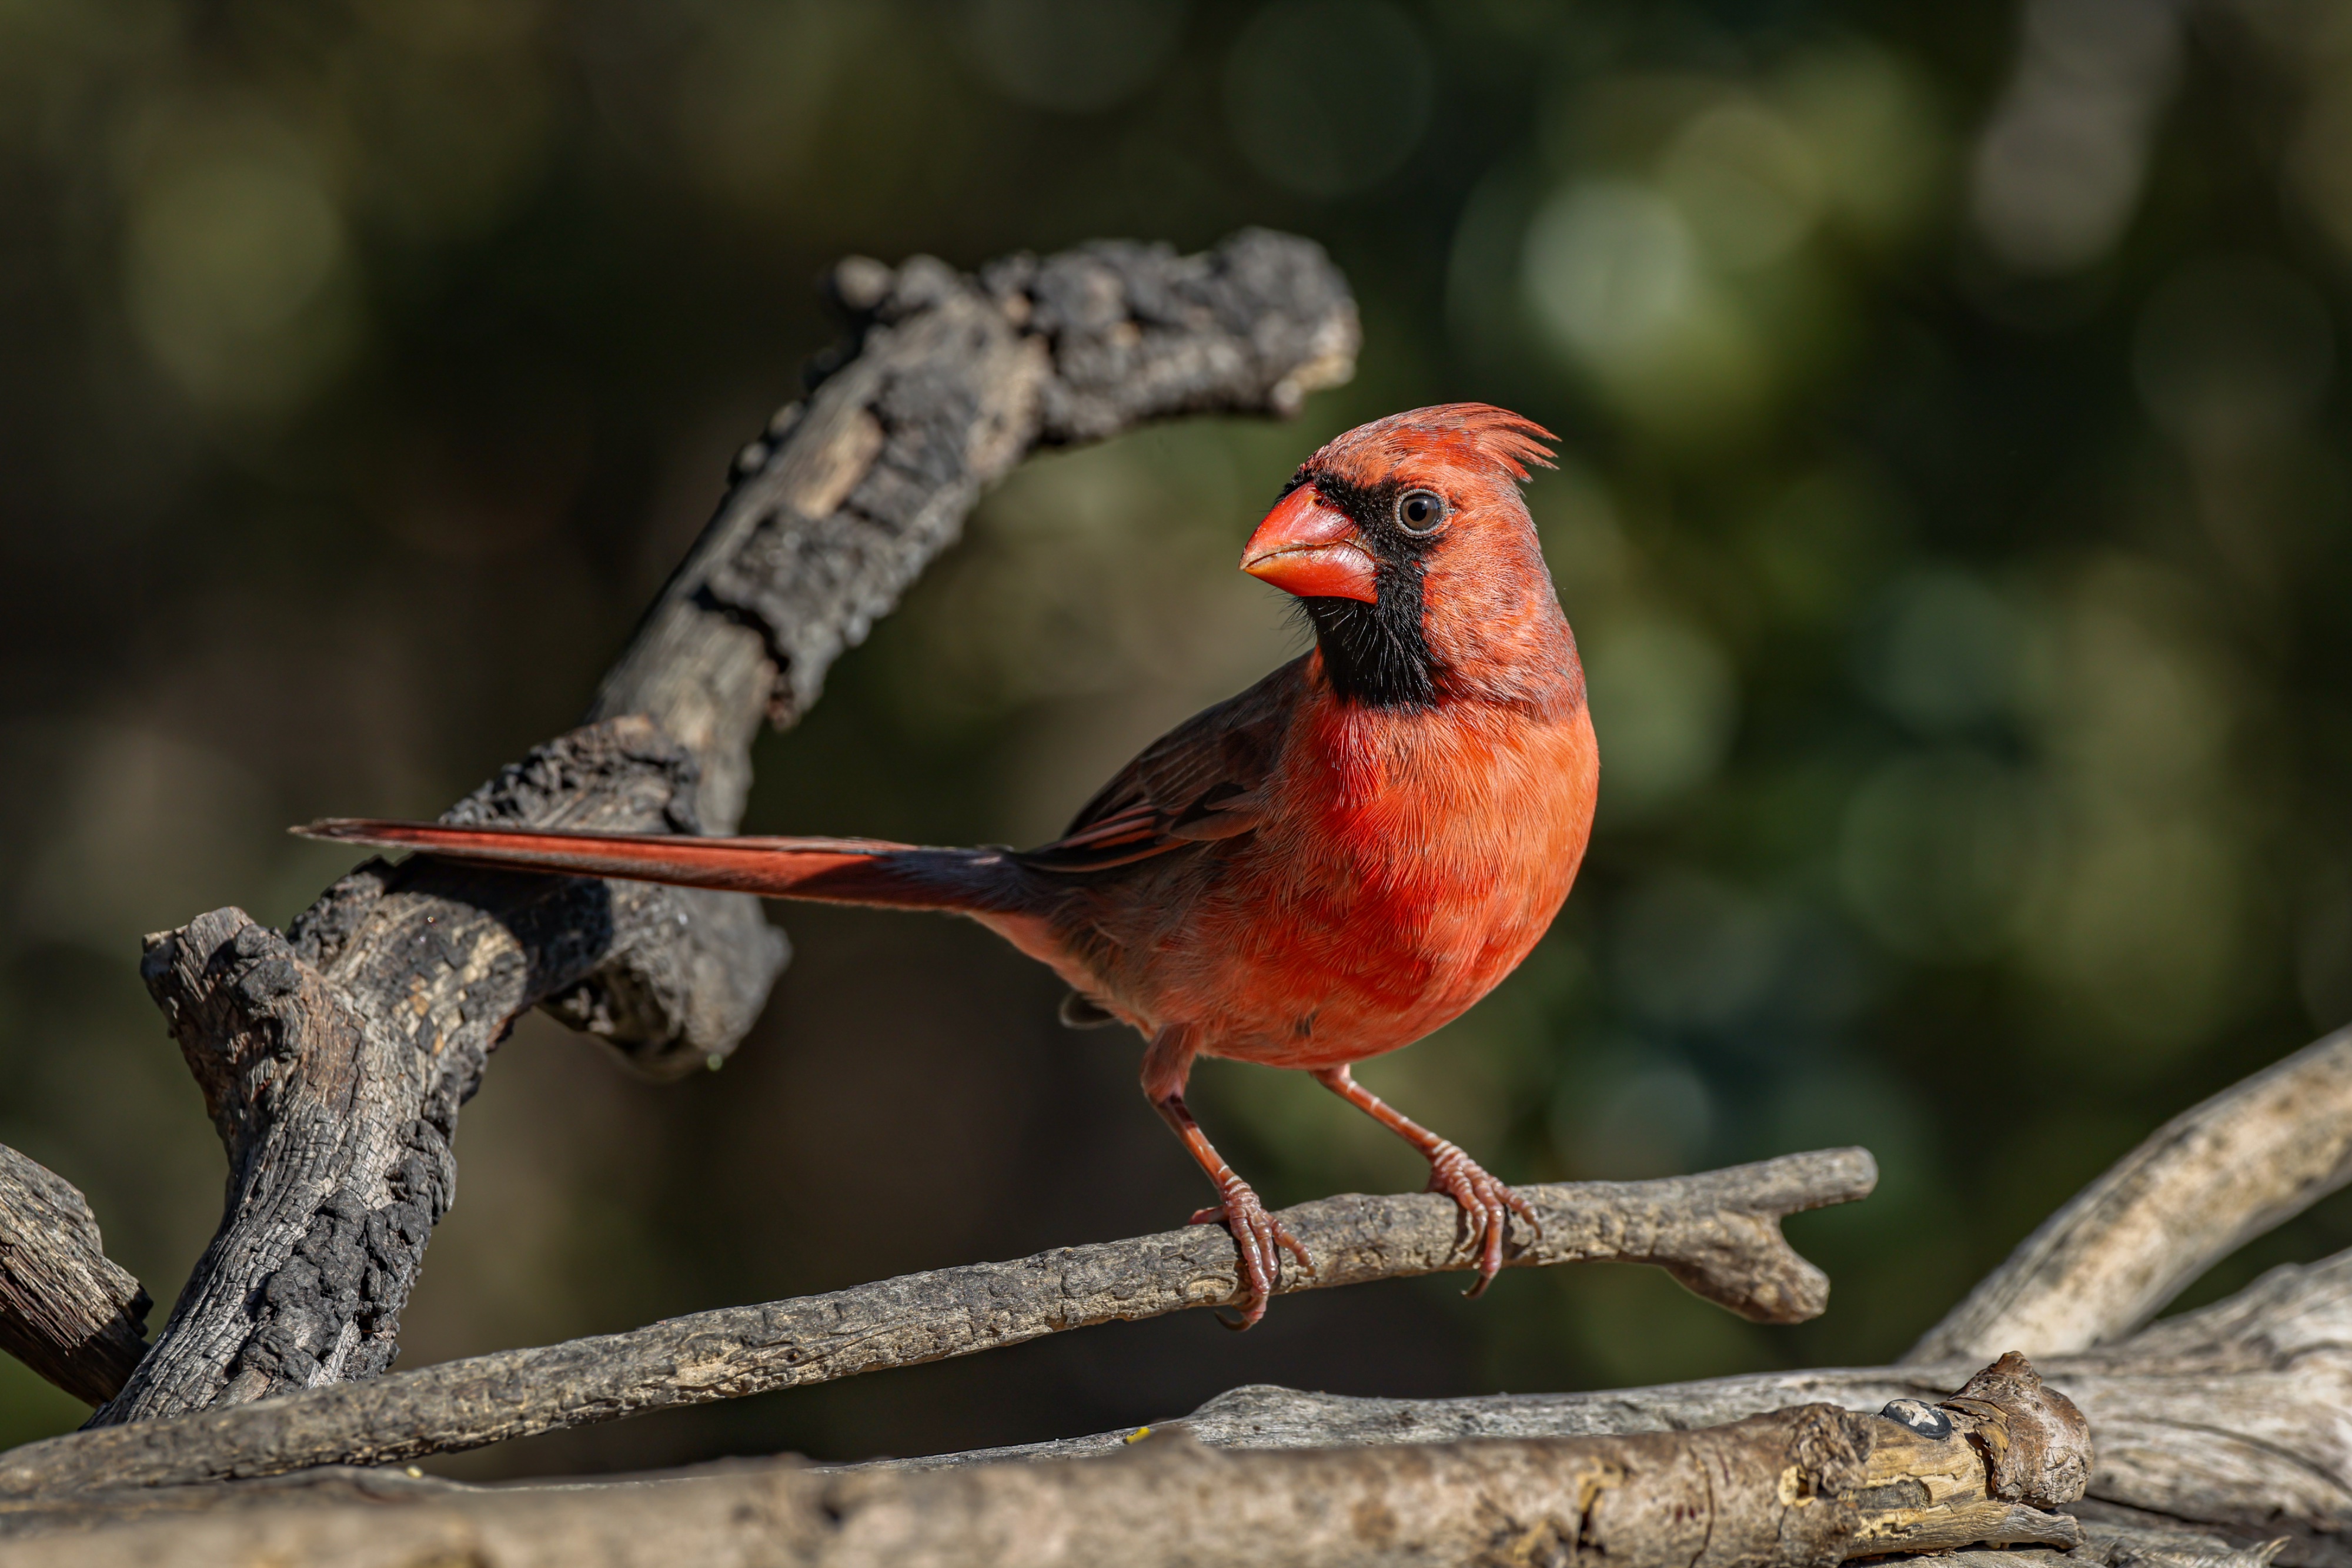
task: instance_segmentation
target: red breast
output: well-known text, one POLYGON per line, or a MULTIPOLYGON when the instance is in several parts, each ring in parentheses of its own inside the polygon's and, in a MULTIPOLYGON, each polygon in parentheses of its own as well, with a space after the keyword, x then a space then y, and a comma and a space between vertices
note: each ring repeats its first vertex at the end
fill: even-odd
POLYGON ((1296 1068, 1355 1061, 1409 1043, 1461 1014, 1524 959, 1564 901, 1586 848, 1597 788, 1597 754, 1573 638, 1558 604, 1517 482, 1542 454, 1534 426, 1496 409, 1461 405, 1400 415, 1352 432, 1312 457, 1244 549, 1244 570, 1298 596, 1318 641, 1297 672, 1303 686, 1257 832, 1224 855, 1213 884, 1200 887, 1182 932, 1161 930, 1157 992, 1140 1022, 1199 1024, 1204 1051, 1296 1068))

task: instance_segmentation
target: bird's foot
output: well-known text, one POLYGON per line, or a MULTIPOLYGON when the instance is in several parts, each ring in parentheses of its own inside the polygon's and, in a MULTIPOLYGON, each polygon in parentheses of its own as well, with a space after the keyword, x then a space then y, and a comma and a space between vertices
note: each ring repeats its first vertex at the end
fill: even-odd
POLYGON ((1465 1294, 1475 1298, 1486 1289, 1501 1267, 1510 1217, 1516 1213, 1538 1238, 1542 1229, 1530 1205, 1451 1143, 1441 1140, 1431 1155, 1432 1174, 1427 1190, 1453 1197, 1471 1228, 1468 1242, 1478 1257, 1478 1280, 1465 1294))
POLYGON ((1244 1293, 1242 1316, 1237 1320, 1218 1315, 1218 1321, 1233 1330, 1249 1329, 1262 1319, 1279 1280, 1280 1252, 1287 1250, 1306 1272, 1314 1273, 1317 1268, 1304 1246, 1266 1209, 1253 1189, 1237 1178, 1222 1186, 1223 1202, 1195 1212, 1190 1224, 1223 1224, 1234 1237, 1239 1255, 1239 1270, 1244 1293))

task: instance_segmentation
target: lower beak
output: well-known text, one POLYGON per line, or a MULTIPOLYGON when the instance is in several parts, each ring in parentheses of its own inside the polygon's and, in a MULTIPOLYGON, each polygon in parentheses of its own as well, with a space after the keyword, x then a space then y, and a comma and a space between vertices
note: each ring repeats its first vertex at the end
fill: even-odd
POLYGON ((1290 492, 1267 514, 1244 548, 1242 570, 1301 598, 1343 598, 1376 603, 1376 565, 1353 521, 1328 504, 1311 485, 1303 485, 1290 492))

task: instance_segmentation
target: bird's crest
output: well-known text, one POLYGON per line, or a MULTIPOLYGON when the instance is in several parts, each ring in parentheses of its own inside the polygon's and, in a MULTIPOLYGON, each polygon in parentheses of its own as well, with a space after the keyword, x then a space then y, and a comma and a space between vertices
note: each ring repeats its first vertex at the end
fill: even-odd
POLYGON ((1361 425, 1328 442, 1306 466, 1350 467, 1362 463, 1434 455, 1468 467, 1496 465, 1521 482, 1530 478, 1529 465, 1554 467, 1549 443, 1558 439, 1541 425, 1510 411, 1483 403, 1452 403, 1408 411, 1361 425))

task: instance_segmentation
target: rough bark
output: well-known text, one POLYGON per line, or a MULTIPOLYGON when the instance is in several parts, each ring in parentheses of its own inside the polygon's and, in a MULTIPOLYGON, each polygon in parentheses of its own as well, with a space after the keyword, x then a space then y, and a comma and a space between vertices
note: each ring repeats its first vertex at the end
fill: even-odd
POLYGON ((736 460, 737 484, 596 696, 594 716, 650 713, 704 761, 699 813, 708 831, 730 831, 749 787, 748 741, 764 716, 786 723, 814 703, 832 660, 858 643, 959 528, 977 493, 1035 448, 1098 440, 1154 419, 1201 413, 1295 413, 1306 392, 1348 379, 1360 336, 1346 282, 1314 245, 1254 229, 1202 256, 1180 257, 1166 246, 1103 242, 1048 258, 1009 256, 968 277, 927 256, 895 270, 860 257, 841 264, 829 284, 853 330, 805 407, 788 405, 736 460))
POLYGON ((1906 1359, 1923 1362, 1975 1359, 2012 1347, 2041 1358, 2083 1349, 2137 1329, 2214 1262, 2352 1180, 2352 1030, 2328 1037, 2177 1116, 2044 1222, 1916 1345, 1906 1359))
POLYGON ((69 1394, 96 1406, 115 1396, 146 1350, 144 1321, 152 1301, 137 1281, 105 1256, 99 1227, 87 1201, 76 1187, 16 1151, 0 1145, 0 1347, 69 1394))
POLYGON ((2083 1542, 2058 1560, 2040 1549, 1975 1548, 1939 1557, 1934 1568, 2270 1568, 2284 1543, 2278 1542, 2243 1548, 2211 1533, 2177 1528, 2085 1520, 2083 1542))
MULTIPOLYGON (((669 1407, 751 1395, 991 1349, 1075 1327, 1234 1302, 1239 1293, 1233 1242, 1221 1228, 1192 1227, 1148 1238, 1055 1250, 1013 1262, 946 1269, 809 1298, 686 1315, 625 1333, 501 1353, 282 1398, 32 1443, 0 1456, 0 1496, 52 1495, 97 1487, 171 1485, 273 1474, 313 1465, 388 1463, 669 1407)), ((1820 1312, 1828 1283, 1779 1233, 1782 1215, 1865 1196, 1876 1178, 1867 1153, 1843 1149, 1657 1182, 1525 1186, 1544 1227, 1541 1239, 1520 1239, 1512 1267, 1608 1259, 1661 1264, 1702 1294, 1763 1322, 1790 1322, 1820 1312)), ((1471 1266, 1451 1198, 1424 1195, 1331 1197, 1283 1211, 1285 1221, 1318 1260, 1317 1275, 1286 1268, 1282 1290, 1319 1289, 1471 1266)))
MULTIPOLYGON (((454 1195, 452 1145, 457 1109, 477 1087, 489 1051, 521 1010, 579 986, 620 950, 677 927, 687 912, 656 892, 594 882, 488 873, 418 860, 395 868, 372 862, 341 881, 282 936, 229 908, 150 939, 142 971, 201 1088, 229 1158, 229 1196, 223 1225, 193 1271, 162 1336, 94 1425, 141 1420, 381 1373, 396 1354, 398 1321, 431 1233, 454 1195)), ((462 818, 516 816, 646 831, 691 826, 692 758, 646 719, 632 717, 574 732, 502 773, 451 814, 462 818)))
POLYGON ((329 1561, 356 1568, 446 1560, 498 1568, 532 1564, 697 1563, 893 1565, 897 1568, 1249 1563, 1269 1568, 1400 1563, 1566 1563, 1592 1554, 1621 1568, 1822 1568, 1854 1558, 1988 1543, 2073 1546, 2084 1538, 2074 1520, 2048 1511, 2080 1495, 2088 1455, 2081 1416, 2009 1357, 1947 1401, 1892 1418, 1813 1404, 1696 1431, 1242 1454, 1220 1453, 1181 1433, 1152 1436, 1115 1458, 935 1470, 819 1473, 772 1464, 690 1478, 548 1492, 530 1488, 416 1498, 410 1504, 247 1509, 201 1519, 141 1521, 90 1534, 29 1534, 11 1553, 21 1563, 143 1564, 167 1551, 175 1562, 329 1561))
MULTIPOLYGON (((2085 1516, 2216 1531, 2242 1547, 2286 1536, 2284 1563, 2352 1568, 2352 1251, 2316 1265, 2276 1269, 2229 1301, 2161 1322, 2126 1340, 2040 1364, 2042 1376, 2081 1408, 2097 1442, 2085 1516)), ((1901 1399, 1934 1399, 1968 1372, 1964 1362, 1754 1375, 1639 1389, 1424 1401, 1349 1397, 1258 1385, 1232 1390, 1176 1423, 1213 1448, 1277 1448, 1599 1435, 1714 1426, 1811 1400, 1872 1411, 1901 1399)), ((1133 1433, 1133 1427, 1071 1440, 892 1462, 892 1468, 934 1468, 1006 1459, 1055 1459, 1116 1451, 1133 1433)))
MULTIPOLYGON (((12 1562, 327 1560, 368 1563, 1564 1562, 1594 1550, 1629 1561, 1766 1568, 1966 1545, 1952 1568, 2032 1568, 2070 1540, 2069 1568, 2352 1566, 2352 1255, 2274 1272, 2229 1301, 2133 1333, 2210 1261, 2352 1177, 2352 1033, 2330 1039, 2179 1117, 2048 1222, 1898 1367, 1767 1375, 1619 1393, 1413 1402, 1239 1388, 1181 1420, 1055 1444, 826 1470, 785 1460, 590 1484, 473 1490, 390 1471, 293 1466, 388 1459, 1006 1344, 1064 1327, 1232 1300, 1231 1243, 1207 1228, 929 1275, 353 1384, 388 1363, 424 1242, 449 1197, 448 1134, 488 1050, 521 1007, 545 1005, 656 1074, 731 1050, 782 960, 782 941, 742 898, 373 862, 340 883, 282 938, 230 909, 152 941, 147 969, 231 1155, 231 1210, 159 1346, 105 1417, 210 1408, 25 1447, 0 1458, 0 1525, 12 1562), (2030 1351, 2098 1434, 2098 1448, 2014 1365, 1937 1403, 1986 1354, 2030 1351), (2071 1466, 2088 1531, 2031 1513, 2071 1466)), ((696 831, 735 825, 761 716, 787 723, 815 699, 824 671, 952 536, 979 488, 1034 446, 1106 435, 1139 419, 1215 408, 1286 412, 1304 389, 1345 375, 1356 329, 1343 286, 1311 246, 1251 234, 1202 258, 1112 246, 960 276, 935 263, 845 263, 832 281, 853 330, 814 386, 738 459, 737 485, 575 731, 488 784, 453 817, 696 831)), ((1818 1312, 1827 1283, 1780 1241, 1776 1220, 1808 1181, 1868 1189, 1866 1155, 1759 1197, 1760 1168, 1622 1188, 1538 1189, 1548 1234, 1515 1263, 1639 1257, 1750 1316, 1782 1322, 1818 1312)), ((1461 1265, 1444 1199, 1336 1199, 1289 1212, 1324 1269, 1288 1291, 1461 1265)), ((0 1333, 11 1309, 15 1233, 0 1228, 0 1333)))
MULTIPOLYGON (((749 787, 749 745, 763 716, 788 722, 814 699, 825 669, 954 536, 980 488, 1036 446, 1103 437, 1143 420, 1205 411, 1282 413, 1351 369, 1357 326, 1343 278, 1309 243, 1252 231, 1200 257, 1136 245, 1097 245, 1046 260, 1013 256, 969 279, 933 261, 845 264, 834 284, 853 329, 804 411, 788 408, 738 461, 735 486, 599 693, 587 727, 540 748, 451 811, 448 819, 688 832, 731 831, 749 787)), ((639 1069, 664 1076, 725 1056, 755 1019, 786 953, 783 940, 745 896, 476 872, 418 861, 361 865, 280 936, 225 909, 150 939, 143 973, 200 1082, 230 1155, 230 1198, 223 1223, 153 1350, 94 1423, 148 1420, 380 1373, 396 1353, 398 1320, 432 1228, 452 1200, 454 1119, 514 1018, 536 1005, 606 1040, 639 1069)))

